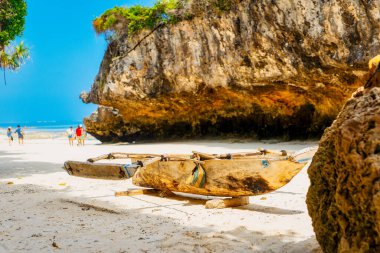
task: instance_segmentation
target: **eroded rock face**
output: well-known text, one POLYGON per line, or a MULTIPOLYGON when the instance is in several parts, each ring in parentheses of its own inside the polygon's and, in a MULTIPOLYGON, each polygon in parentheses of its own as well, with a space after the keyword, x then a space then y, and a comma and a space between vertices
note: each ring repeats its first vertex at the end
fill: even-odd
POLYGON ((325 132, 320 142, 319 148, 308 171, 311 183, 307 197, 307 202, 309 213, 312 218, 317 238, 324 252, 380 252, 380 72, 378 74, 370 88, 356 93, 346 104, 332 125, 325 132))
MULTIPOLYGON (((358 87, 354 84, 362 75, 367 61, 380 50, 380 2, 352 0, 347 1, 333 0, 260 1, 242 0, 229 11, 213 17, 207 15, 160 28, 144 39, 150 31, 145 31, 129 39, 126 35, 110 44, 104 58, 98 75, 89 94, 84 95, 84 101, 116 108, 126 124, 140 131, 132 133, 124 132, 123 138, 129 140, 137 138, 165 138, 174 136, 185 137, 228 134, 262 137, 281 137, 293 138, 317 136, 332 122, 345 100, 358 87)), ((98 133, 102 131, 99 124, 98 133)))
POLYGON ((96 138, 101 140, 105 142, 110 142, 122 140, 122 138, 127 132, 125 128, 125 123, 122 117, 119 113, 118 110, 110 107, 99 106, 96 112, 95 112, 89 117, 84 120, 87 129, 85 130, 96 138))

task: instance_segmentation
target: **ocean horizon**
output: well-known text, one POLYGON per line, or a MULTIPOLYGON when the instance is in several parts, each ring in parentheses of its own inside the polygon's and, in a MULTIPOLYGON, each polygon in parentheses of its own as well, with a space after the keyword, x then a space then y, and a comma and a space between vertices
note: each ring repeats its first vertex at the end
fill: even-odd
POLYGON ((19 122, 21 123, 16 122, 12 122, 0 123, 0 129, 6 129, 9 127, 13 128, 11 129, 16 129, 18 125, 19 125, 27 131, 36 132, 64 132, 71 126, 75 129, 79 124, 83 124, 83 122, 79 121, 55 121, 51 120, 53 121, 41 121, 19 122))
MULTIPOLYGON (((71 125, 74 129, 80 124, 84 124, 80 121, 32 121, 28 122, 19 122, 21 123, 14 122, 0 123, 0 136, 6 136, 7 127, 12 127, 13 133, 19 124, 22 127, 25 134, 25 139, 58 139, 66 137, 66 131, 71 125)), ((88 138, 92 139, 92 136, 88 135, 88 138)))

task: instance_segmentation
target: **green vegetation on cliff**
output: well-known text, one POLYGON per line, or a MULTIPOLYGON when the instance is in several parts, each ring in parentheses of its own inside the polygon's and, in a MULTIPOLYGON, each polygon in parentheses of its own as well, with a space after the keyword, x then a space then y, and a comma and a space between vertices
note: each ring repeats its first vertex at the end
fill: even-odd
POLYGON ((132 34, 136 32, 145 28, 149 29, 153 29, 160 24, 169 22, 174 21, 174 17, 168 13, 169 11, 177 8, 178 4, 178 0, 160 0, 155 3, 153 7, 145 7, 138 5, 130 7, 115 7, 108 10, 99 17, 93 21, 93 25, 97 33, 106 33, 107 31, 111 31, 116 33, 121 34, 125 33, 132 34))
POLYGON ((205 13, 218 13, 222 11, 227 11, 231 9, 234 3, 239 2, 238 0, 200 0, 196 1, 192 0, 159 0, 151 7, 145 7, 138 5, 130 7, 115 7, 108 10, 98 17, 93 22, 93 27, 98 34, 106 34, 109 32, 114 33, 118 35, 125 34, 131 35, 143 29, 153 29, 160 25, 170 23, 175 23, 184 19, 190 19, 205 13))

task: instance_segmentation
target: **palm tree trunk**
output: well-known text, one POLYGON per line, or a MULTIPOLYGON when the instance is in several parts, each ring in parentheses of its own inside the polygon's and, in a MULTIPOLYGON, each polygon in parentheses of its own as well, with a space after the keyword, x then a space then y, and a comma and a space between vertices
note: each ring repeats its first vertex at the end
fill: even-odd
POLYGON ((6 78, 6 71, 4 67, 3 69, 3 74, 5 87, 7 85, 6 78))
MULTIPOLYGON (((4 69, 3 70, 3 74, 4 80, 5 86, 6 84, 6 75, 5 71, 6 72, 5 68, 5 64, 2 62, 0 62, 0 68, 4 69)), ((1 53, 4 49, 5 51, 5 46, 2 44, 0 44, 0 51, 1 53)), ((0 25, 0 32, 1 30, 1 23, 0 25)))

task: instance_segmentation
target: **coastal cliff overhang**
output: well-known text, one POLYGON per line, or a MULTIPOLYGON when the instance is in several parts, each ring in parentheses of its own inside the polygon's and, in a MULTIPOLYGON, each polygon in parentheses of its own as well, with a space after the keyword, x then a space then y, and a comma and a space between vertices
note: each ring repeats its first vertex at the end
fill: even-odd
MULTIPOLYGON (((368 59, 380 51, 379 18, 380 2, 351 1, 345 4, 340 1, 312 1, 300 0, 295 2, 281 1, 245 1, 233 6, 230 10, 218 15, 197 17, 171 25, 162 26, 153 32, 145 30, 133 36, 123 36, 110 43, 91 91, 83 96, 85 101, 117 109, 124 123, 113 141, 176 136, 189 137, 220 134, 245 135, 260 137, 282 136, 291 138, 319 136, 332 121, 344 102, 362 81, 368 59), (300 124, 296 131, 291 127, 300 124)), ((87 129, 98 133, 98 138, 108 139, 99 124, 102 120, 93 118, 86 123, 87 129)))

